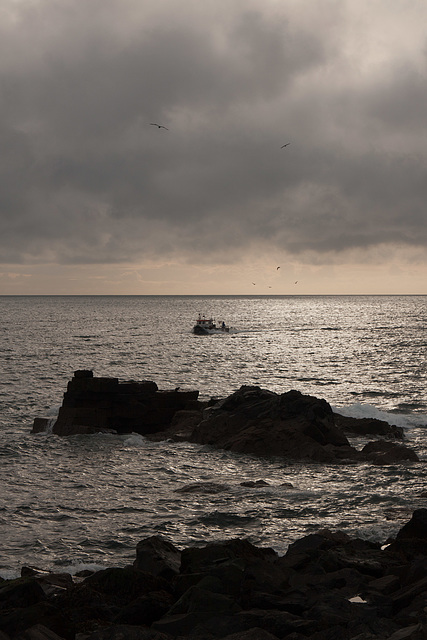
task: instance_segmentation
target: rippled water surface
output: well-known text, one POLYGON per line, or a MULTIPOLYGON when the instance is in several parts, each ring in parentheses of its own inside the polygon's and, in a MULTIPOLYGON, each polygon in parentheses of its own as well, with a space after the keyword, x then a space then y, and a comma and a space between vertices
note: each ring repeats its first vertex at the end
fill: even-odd
POLYGON ((290 542, 321 527, 337 528, 382 541, 397 530, 416 507, 424 506, 427 410, 426 388, 427 298, 422 296, 356 297, 0 297, 1 356, 0 403, 0 476, 2 492, 0 507, 1 558, 0 575, 16 572, 25 563, 48 568, 127 564, 133 560, 137 541, 156 532, 167 536, 178 546, 240 536, 284 552, 290 542), (33 417, 55 414, 74 369, 93 369, 95 375, 156 381, 160 388, 197 388, 203 397, 228 395, 244 384, 254 384, 281 393, 293 388, 326 399, 333 407, 351 415, 381 417, 404 427, 408 445, 418 452, 420 463, 381 468, 368 465, 333 466, 292 464, 280 459, 261 460, 189 444, 151 443, 138 435, 58 437, 46 434, 30 435, 33 417), (190 331, 199 312, 227 322, 234 328, 230 334, 196 337, 190 331), (194 482, 215 482, 223 487, 216 493, 176 493, 177 489, 194 482), (241 481, 264 479, 268 487, 242 487, 241 481))

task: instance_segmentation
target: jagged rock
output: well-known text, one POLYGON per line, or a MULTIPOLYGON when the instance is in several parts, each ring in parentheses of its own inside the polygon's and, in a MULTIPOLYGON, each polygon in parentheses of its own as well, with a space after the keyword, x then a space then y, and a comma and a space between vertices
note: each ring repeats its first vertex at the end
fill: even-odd
POLYGON ((55 602, 74 624, 86 630, 91 627, 94 620, 106 627, 119 622, 123 623, 139 616, 139 620, 145 620, 144 624, 151 622, 156 611, 159 616, 173 604, 170 595, 172 591, 169 582, 157 576, 133 569, 133 567, 117 568, 113 567, 96 572, 89 576, 82 582, 78 582, 65 594, 56 597, 55 602), (149 611, 150 601, 152 606, 149 611))
MULTIPOLYGON (((119 606, 130 603, 135 598, 153 591, 167 591, 169 588, 167 581, 151 572, 145 572, 141 570, 136 570, 131 566, 122 568, 112 567, 98 571, 87 578, 84 583, 85 588, 91 588, 94 592, 103 594, 114 599, 114 604, 119 606)), ((75 585, 75 590, 79 590, 79 585, 75 585)))
POLYGON ((386 575, 380 578, 374 579, 370 581, 368 586, 369 592, 375 591, 387 595, 399 589, 400 585, 400 580, 398 576, 391 574, 390 575, 386 575))
POLYGON ((193 401, 189 400, 188 409, 177 410, 174 415, 169 426, 165 430, 154 433, 148 433, 144 436, 151 441, 157 442, 166 440, 176 442, 185 442, 190 440, 192 432, 197 424, 202 420, 203 410, 209 403, 198 401, 193 401), (195 408, 190 408, 195 404, 199 406, 195 408))
POLYGON ((398 611, 403 608, 408 606, 418 595, 424 594, 424 602, 427 592, 427 577, 420 580, 393 593, 392 598, 393 606, 395 611, 398 611))
POLYGON ((396 567, 400 566, 400 559, 396 558, 391 554, 385 556, 379 544, 361 539, 352 539, 341 532, 333 533, 326 530, 315 534, 311 534, 290 545, 285 555, 279 561, 281 566, 291 568, 298 571, 299 575, 304 574, 311 576, 328 574, 345 569, 352 569, 358 572, 363 579, 364 583, 368 584, 371 579, 381 577, 396 567))
POLYGON ((340 430, 335 427, 332 409, 326 401, 302 394, 297 391, 290 391, 281 395, 256 387, 242 386, 239 390, 224 400, 205 411, 203 419, 194 430, 191 439, 194 442, 255 455, 270 456, 282 456, 294 459, 308 459, 318 462, 329 462, 341 460, 345 458, 358 459, 358 452, 350 446, 349 442, 340 430))
POLYGON ((136 551, 136 558, 133 564, 134 569, 167 579, 171 578, 179 573, 181 562, 181 552, 168 540, 160 536, 152 536, 139 542, 136 551))
POLYGON ((427 509, 418 509, 413 512, 411 520, 402 527, 397 534, 395 540, 388 545, 385 551, 386 554, 392 554, 400 556, 403 562, 409 565, 407 577, 412 576, 413 581, 425 575, 425 571, 427 567, 427 509), (417 566, 420 567, 417 572, 417 566))
POLYGON ((241 611, 241 606, 231 597, 217 592, 204 589, 198 586, 193 586, 186 591, 170 609, 167 615, 172 616, 178 614, 189 613, 194 612, 210 614, 219 613, 224 614, 232 614, 241 611))
POLYGON ((27 629, 22 633, 15 637, 15 640, 64 640, 62 638, 42 624, 37 624, 27 629))
POLYGON ((398 439, 402 439, 404 432, 402 428, 390 424, 385 421, 373 418, 356 418, 334 413, 334 417, 335 425, 347 433, 361 436, 368 435, 380 435, 398 439))
POLYGON ((225 636, 224 640, 279 640, 276 636, 258 627, 254 627, 246 631, 237 632, 230 635, 225 636))
POLYGON ((68 616, 58 607, 47 601, 42 601, 31 605, 17 608, 9 609, 0 612, 0 630, 13 638, 25 632, 36 625, 40 624, 52 631, 64 640, 74 640, 75 636, 75 626, 68 616))
MULTIPOLYGON (((403 430, 379 420, 351 418, 334 413, 325 400, 306 395, 294 390, 279 394, 253 386, 243 386, 236 392, 221 400, 212 399, 208 402, 200 402, 198 391, 185 391, 178 387, 171 391, 159 390, 154 381, 133 381, 121 382, 117 378, 95 377, 91 370, 78 370, 68 384, 62 405, 52 430, 54 434, 66 436, 78 434, 109 433, 138 433, 153 441, 167 440, 195 442, 258 456, 277 456, 313 462, 339 464, 372 461, 376 464, 390 464, 418 460, 417 455, 406 447, 383 441, 378 450, 366 448, 361 453, 351 445, 344 433, 379 434, 389 438, 402 438, 403 430)), ((47 428, 52 420, 38 416, 34 420, 32 433, 39 433, 47 428)))
POLYGON ((236 613, 232 616, 220 615, 214 616, 203 624, 196 627, 196 631, 201 631, 210 632, 217 635, 216 637, 220 638, 227 634, 232 633, 247 631, 255 627, 261 628, 274 636, 280 638, 284 638, 292 632, 299 631, 307 636, 311 634, 315 629, 315 625, 312 620, 299 617, 285 611, 254 609, 250 609, 236 613))
POLYGON ((154 591, 133 600, 122 608, 115 618, 113 623, 117 624, 138 625, 150 626, 157 620, 165 616, 174 603, 175 599, 172 594, 165 591, 154 591))
POLYGON ((31 433, 35 434, 39 433, 43 433, 47 431, 49 423, 49 419, 45 417, 36 417, 33 422, 33 427, 31 433))
POLYGON ((32 567, 22 567, 21 572, 21 576, 24 577, 33 576, 38 584, 40 585, 47 596, 51 596, 62 592, 73 587, 73 582, 71 574, 67 573, 59 573, 45 572, 39 569, 36 569, 32 567))
POLYGON ((427 628, 427 613, 425 606, 427 595, 427 509, 414 511, 412 519, 399 532, 395 541, 384 548, 379 544, 351 537, 340 531, 322 530, 294 542, 283 557, 271 549, 258 548, 245 539, 211 543, 203 547, 189 547, 180 552, 168 540, 155 536, 140 543, 137 557, 144 571, 136 567, 114 568, 98 571, 70 586, 69 576, 52 575, 50 580, 60 588, 59 592, 44 591, 37 581, 45 578, 39 569, 23 568, 24 578, 0 581, 0 640, 58 640, 74 640, 76 632, 81 640, 207 640, 273 640, 285 638, 289 640, 372 640, 422 640, 427 628))
POLYGON ((16 579, 10 581, 6 580, 0 584, 0 610, 3 610, 20 607, 26 607, 30 605, 38 603, 46 599, 45 592, 34 577, 25 577, 16 579))
POLYGON ((422 623, 418 623, 416 624, 410 625, 404 628, 400 629, 392 634, 387 640, 423 640, 427 637, 426 633, 427 629, 422 623))
POLYGON ((403 526, 399 531, 396 537, 397 540, 410 539, 416 538, 426 540, 427 542, 427 509, 418 509, 414 511, 410 521, 403 526))
POLYGON ((258 558, 273 561, 277 559, 277 554, 271 549, 258 548, 246 540, 234 539, 223 543, 210 543, 203 547, 192 547, 184 549, 181 553, 181 573, 202 573, 214 567, 218 567, 223 563, 230 560, 238 560, 251 561, 258 558))
MULTIPOLYGON (((99 432, 139 433, 143 435, 164 431, 170 427, 177 412, 189 409, 194 410, 199 391, 188 391, 177 389, 170 391, 160 391, 156 383, 151 381, 138 381, 120 382, 118 378, 94 377, 93 371, 75 371, 73 378, 69 381, 57 419, 53 426, 53 434, 60 435, 89 434, 99 432)), ((40 432, 41 428, 47 424, 45 418, 35 418, 32 433, 40 432)))
POLYGON ((117 624, 109 627, 100 629, 94 632, 89 635, 85 634, 82 636, 82 640, 176 640, 171 636, 150 629, 145 627, 121 624, 117 624))

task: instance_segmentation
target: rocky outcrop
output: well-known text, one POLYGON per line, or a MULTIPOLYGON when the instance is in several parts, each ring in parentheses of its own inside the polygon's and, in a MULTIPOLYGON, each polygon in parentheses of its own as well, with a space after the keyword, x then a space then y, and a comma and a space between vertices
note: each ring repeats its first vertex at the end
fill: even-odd
POLYGON ((211 445, 233 451, 262 456, 281 456, 294 459, 305 459, 325 463, 340 459, 357 459, 358 453, 350 444, 347 438, 335 425, 332 409, 326 401, 294 391, 290 391, 281 395, 252 386, 244 386, 229 397, 204 411, 203 419, 194 430, 191 438, 193 442, 211 445))
MULTIPOLYGON (((376 464, 392 464, 417 460, 417 455, 402 444, 397 445, 384 439, 360 451, 350 444, 346 433, 371 434, 378 433, 389 439, 402 439, 403 431, 378 420, 348 418, 334 414, 327 401, 292 390, 279 394, 254 386, 244 386, 226 398, 219 401, 199 402, 198 391, 184 391, 178 388, 171 391, 161 391, 153 381, 121 382, 116 378, 94 377, 92 371, 75 371, 73 379, 69 382, 58 417, 53 427, 53 433, 62 436, 107 431, 122 433, 136 432, 154 440, 170 439, 198 443, 257 456, 277 456, 320 463, 336 463, 370 461, 376 464)), ((33 434, 47 427, 47 419, 35 418, 33 428, 33 434)))
POLYGON ((394 425, 391 425, 385 421, 373 418, 355 418, 334 413, 334 417, 335 425, 345 433, 352 435, 365 436, 376 435, 398 439, 402 439, 404 434, 403 429, 394 425))
MULTIPOLYGON (((176 413, 180 411, 192 409, 199 410, 198 391, 183 391, 179 389, 168 391, 160 391, 155 382, 147 381, 134 382, 136 381, 121 382, 116 378, 94 377, 92 371, 76 371, 68 385, 58 417, 53 427, 53 433, 61 436, 111 431, 122 433, 134 432, 145 435, 163 431, 170 426, 176 413)), ((40 431, 40 423, 33 425, 33 432, 40 431)))
POLYGON ((4 640, 119 640, 308 640, 423 640, 427 635, 427 612, 425 606, 427 595, 427 509, 419 509, 388 546, 351 537, 340 531, 321 530, 294 542, 281 557, 273 549, 257 547, 246 540, 236 539, 223 542, 213 542, 201 547, 176 548, 171 541, 158 535, 139 542, 134 566, 97 571, 85 578, 58 576, 23 569, 23 578, 0 581, 0 637, 4 640))
MULTIPOLYGON (((361 452, 355 449, 344 434, 343 427, 354 434, 357 430, 357 419, 347 419, 334 413, 326 401, 293 390, 281 395, 252 386, 243 386, 232 395, 204 411, 203 418, 192 432, 191 441, 252 455, 285 457, 289 459, 326 463, 339 463, 351 461, 371 461, 377 464, 392 464, 404 461, 418 461, 416 454, 403 445, 384 440, 377 441, 373 447, 366 446, 361 452)), ((403 438, 403 431, 382 421, 361 419, 359 434, 379 433, 389 438, 403 438)))

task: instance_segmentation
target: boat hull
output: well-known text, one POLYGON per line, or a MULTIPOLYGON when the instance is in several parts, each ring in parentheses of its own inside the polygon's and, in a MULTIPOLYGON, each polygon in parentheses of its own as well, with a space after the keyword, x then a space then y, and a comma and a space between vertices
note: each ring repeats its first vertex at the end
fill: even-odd
POLYGON ((229 332, 229 328, 225 329, 215 328, 211 329, 203 327, 199 325, 195 325, 193 328, 193 333, 196 335, 211 335, 227 333, 229 332))
POLYGON ((223 322, 218 326, 212 318, 207 319, 204 317, 202 318, 200 314, 199 317, 195 325, 192 330, 194 334, 199 335, 209 335, 220 334, 229 332, 229 327, 223 322))

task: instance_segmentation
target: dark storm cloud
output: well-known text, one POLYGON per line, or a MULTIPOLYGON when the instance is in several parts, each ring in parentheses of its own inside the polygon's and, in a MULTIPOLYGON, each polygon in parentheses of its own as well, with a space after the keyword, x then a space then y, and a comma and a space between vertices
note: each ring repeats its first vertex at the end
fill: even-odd
POLYGON ((229 7, 230 3, 143 3, 114 0, 58 3, 46 0, 38 3, 6 3, 0 29, 0 141, 2 152, 0 163, 0 261, 5 262, 57 261, 75 263, 132 261, 146 255, 204 254, 206 260, 218 251, 240 251, 260 240, 298 254, 307 250, 322 253, 390 243, 425 246, 427 241, 425 217, 426 181, 425 144, 426 60, 425 49, 415 58, 398 46, 372 71, 363 49, 354 58, 345 48, 352 29, 346 3, 327 1, 310 10, 294 3, 247 2, 229 7), (170 131, 150 126, 151 121, 163 123, 170 131))

